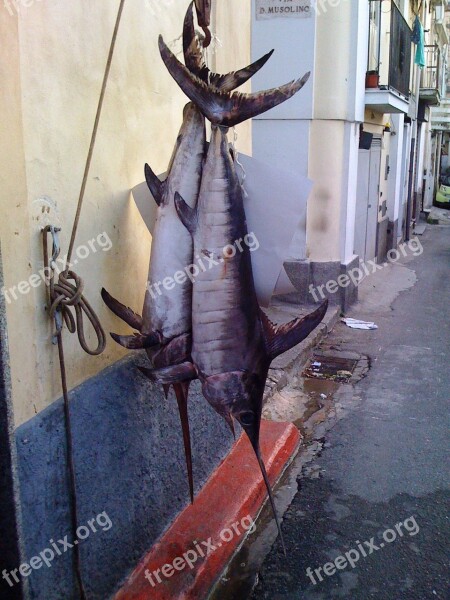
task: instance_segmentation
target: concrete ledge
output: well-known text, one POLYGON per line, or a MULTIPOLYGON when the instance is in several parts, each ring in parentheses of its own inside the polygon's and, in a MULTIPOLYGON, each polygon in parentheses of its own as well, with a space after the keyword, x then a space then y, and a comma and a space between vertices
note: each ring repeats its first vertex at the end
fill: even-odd
POLYGON ((284 263, 285 270, 291 282, 295 288, 296 292, 283 297, 283 300, 295 302, 300 305, 317 304, 327 298, 331 304, 340 306, 344 311, 358 300, 358 287, 351 279, 345 287, 338 284, 340 276, 347 275, 355 268, 359 267, 359 256, 353 256, 346 264, 338 261, 324 262, 316 262, 308 260, 292 260, 284 263))
MULTIPOLYGON (((255 518, 267 496, 266 489, 253 450, 247 438, 243 433, 227 457, 213 474, 192 505, 182 511, 170 528, 154 546, 141 562, 122 589, 115 595, 115 600, 165 600, 182 598, 200 600, 205 598, 242 541, 245 533, 240 526, 238 535, 235 531, 230 541, 225 542, 219 535, 248 516, 255 518), (199 557, 191 570, 185 563, 183 570, 175 570, 170 577, 165 577, 160 571, 164 565, 172 565, 175 560, 190 550, 195 551, 196 543, 207 552, 202 543, 208 541, 216 549, 204 557, 199 557), (151 574, 159 570, 160 584, 153 575, 153 583, 145 577, 146 571, 151 574)), ((291 424, 263 421, 261 429, 261 447, 269 478, 273 485, 299 446, 301 433, 291 424)))

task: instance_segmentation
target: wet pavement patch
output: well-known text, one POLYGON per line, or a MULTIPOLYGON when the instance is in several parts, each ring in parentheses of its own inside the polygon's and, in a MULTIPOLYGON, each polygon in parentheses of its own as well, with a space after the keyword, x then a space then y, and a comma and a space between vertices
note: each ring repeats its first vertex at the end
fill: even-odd
POLYGON ((358 353, 348 352, 324 351, 316 350, 303 372, 302 376, 309 379, 330 380, 339 383, 356 383, 365 376, 370 366, 368 357, 358 353))

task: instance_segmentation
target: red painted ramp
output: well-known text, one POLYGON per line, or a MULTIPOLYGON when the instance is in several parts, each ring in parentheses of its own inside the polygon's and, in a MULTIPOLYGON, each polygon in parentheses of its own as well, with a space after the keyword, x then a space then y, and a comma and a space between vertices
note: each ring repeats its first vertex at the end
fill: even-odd
MULTIPOLYGON (((172 600, 176 599, 203 600, 221 574, 253 522, 267 496, 266 489, 253 450, 247 437, 243 434, 197 496, 194 504, 180 513, 168 530, 143 559, 116 596, 114 600, 172 600)), ((292 456, 296 451, 300 442, 300 433, 292 424, 263 421, 261 425, 261 450, 271 484, 275 482, 292 456)))

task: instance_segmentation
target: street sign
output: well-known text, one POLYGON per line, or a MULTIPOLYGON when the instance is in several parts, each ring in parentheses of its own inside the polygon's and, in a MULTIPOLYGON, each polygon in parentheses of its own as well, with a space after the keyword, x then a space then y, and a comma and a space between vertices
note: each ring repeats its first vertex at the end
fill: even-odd
POLYGON ((259 20, 275 18, 308 18, 312 16, 312 12, 311 0, 256 0, 256 19, 259 20))

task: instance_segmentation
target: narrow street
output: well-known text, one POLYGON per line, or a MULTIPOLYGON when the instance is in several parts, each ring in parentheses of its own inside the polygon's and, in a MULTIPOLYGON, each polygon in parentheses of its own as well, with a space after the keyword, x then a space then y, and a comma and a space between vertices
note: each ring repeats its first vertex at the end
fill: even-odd
MULTIPOLYGON (((370 355, 371 367, 367 376, 354 386, 352 401, 342 407, 345 414, 325 436, 322 449, 297 479, 298 491, 282 522, 287 554, 285 558, 277 541, 259 572, 257 585, 251 598, 277 600, 347 598, 362 600, 417 600, 449 598, 446 580, 448 572, 449 507, 448 414, 450 383, 448 364, 450 341, 448 300, 450 293, 448 270, 450 259, 450 227, 429 227, 422 239, 424 253, 390 266, 391 271, 379 275, 410 281, 411 288, 399 294, 392 304, 379 296, 380 304, 375 306, 373 292, 349 312, 352 317, 376 321, 377 331, 358 331, 339 324, 323 345, 370 355), (323 565, 352 550, 353 568, 348 564, 330 575, 324 574, 323 565), (403 521, 402 536, 394 527, 403 521), (366 558, 358 548, 358 542, 366 550, 366 558), (418 280, 412 285, 413 271, 418 280)), ((364 283, 377 288, 378 273, 364 283)))
POLYGON ((371 359, 371 370, 355 387, 359 402, 326 436, 324 450, 298 481, 298 491, 282 522, 287 552, 285 558, 278 543, 264 563, 252 598, 277 600, 342 598, 387 600, 447 598, 449 515, 448 407, 450 394, 450 380, 448 366, 450 339, 448 300, 450 293, 448 270, 450 259, 450 227, 429 228, 422 238, 423 254, 392 268, 414 270, 417 278, 416 285, 396 297, 391 310, 383 310, 383 304, 369 312, 364 301, 350 312, 352 317, 376 321, 377 331, 356 331, 340 323, 326 341, 326 346, 366 353, 371 359), (354 569, 349 565, 330 576, 324 574, 322 566, 375 537, 376 550, 363 545, 368 555, 355 560, 354 569), (409 522, 410 529, 391 543, 383 543, 382 533, 413 516, 419 531, 409 522), (312 570, 315 584, 306 572, 309 566, 312 570), (313 572, 320 567, 319 575, 313 572))

